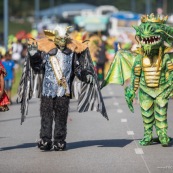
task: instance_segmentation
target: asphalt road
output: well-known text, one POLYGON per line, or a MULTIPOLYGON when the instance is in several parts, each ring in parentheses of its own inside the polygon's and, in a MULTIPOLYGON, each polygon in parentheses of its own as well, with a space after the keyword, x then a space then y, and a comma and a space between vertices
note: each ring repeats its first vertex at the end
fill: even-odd
MULTIPOLYGON (((143 137, 143 126, 138 102, 134 105, 135 109, 135 113, 134 114, 130 112, 125 102, 124 95, 124 91, 123 87, 115 85, 109 85, 102 90, 106 107, 109 117, 109 121, 103 118, 101 114, 96 112, 78 113, 76 111, 77 104, 76 100, 71 100, 69 116, 68 121, 67 150, 62 152, 51 151, 47 152, 41 151, 36 147, 36 142, 39 138, 40 121, 39 110, 39 100, 35 99, 30 101, 28 117, 22 125, 20 125, 20 105, 13 104, 8 112, 0 113, 0 173, 107 173, 105 172, 114 173, 173 173, 173 146, 167 147, 163 147, 159 144, 150 145, 145 147, 138 144, 139 140, 143 137)), ((173 100, 170 99, 168 113, 168 124, 169 122, 168 134, 173 138, 173 100)), ((154 128, 154 137, 156 132, 154 128)))

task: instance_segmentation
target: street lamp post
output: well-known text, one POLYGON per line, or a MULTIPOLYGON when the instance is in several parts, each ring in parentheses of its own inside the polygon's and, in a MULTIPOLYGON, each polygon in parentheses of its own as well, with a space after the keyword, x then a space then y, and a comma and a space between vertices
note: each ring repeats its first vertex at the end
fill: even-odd
POLYGON ((131 8, 132 12, 135 12, 136 8, 136 0, 131 0, 131 8))
POLYGON ((50 8, 54 7, 54 0, 50 0, 50 8))
POLYGON ((4 38, 4 45, 7 51, 8 47, 8 0, 4 0, 3 2, 4 6, 4 34, 3 32, 4 38))
POLYGON ((150 14, 151 12, 151 0, 147 0, 145 1, 146 3, 146 14, 150 14))
POLYGON ((167 4, 168 6, 167 2, 168 4, 167 0, 164 0, 163 3, 163 10, 164 14, 167 14, 167 4))

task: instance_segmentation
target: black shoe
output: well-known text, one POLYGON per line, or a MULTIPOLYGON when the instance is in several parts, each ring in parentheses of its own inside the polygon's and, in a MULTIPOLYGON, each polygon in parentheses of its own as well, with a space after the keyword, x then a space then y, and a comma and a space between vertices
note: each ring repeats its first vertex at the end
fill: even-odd
POLYGON ((64 141, 60 142, 54 142, 53 149, 56 151, 64 151, 66 148, 66 142, 64 141))
POLYGON ((40 142, 39 140, 37 144, 38 148, 40 148, 40 150, 45 150, 46 151, 51 150, 52 146, 52 141, 47 142, 42 140, 41 138, 40 142))

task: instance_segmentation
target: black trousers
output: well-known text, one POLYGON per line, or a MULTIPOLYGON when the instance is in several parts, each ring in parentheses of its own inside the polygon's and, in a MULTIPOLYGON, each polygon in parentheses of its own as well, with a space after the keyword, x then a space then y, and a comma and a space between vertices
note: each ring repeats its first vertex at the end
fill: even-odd
POLYGON ((54 142, 58 142, 65 141, 67 133, 67 121, 69 105, 69 101, 70 101, 69 97, 58 97, 52 98, 44 96, 42 96, 41 100, 40 111, 41 117, 41 121, 40 138, 42 139, 46 142, 48 142, 52 140, 52 133, 53 119, 55 123, 54 130, 54 142))

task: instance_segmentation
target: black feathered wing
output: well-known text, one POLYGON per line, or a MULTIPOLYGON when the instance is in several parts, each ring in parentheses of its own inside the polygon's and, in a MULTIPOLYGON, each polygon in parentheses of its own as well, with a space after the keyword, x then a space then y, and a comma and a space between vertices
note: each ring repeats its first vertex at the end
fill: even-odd
POLYGON ((83 69, 90 73, 94 78, 94 83, 92 84, 84 82, 82 82, 81 87, 81 92, 79 96, 78 106, 78 110, 79 112, 94 111, 100 112, 107 120, 108 118, 105 106, 98 82, 96 72, 95 74, 93 63, 90 56, 89 51, 86 51, 85 55, 83 57, 85 62, 83 66, 83 69))
POLYGON ((30 63, 30 59, 28 55, 27 55, 25 59, 24 66, 23 65, 23 70, 19 85, 18 90, 18 92, 17 103, 21 103, 21 124, 23 123, 25 119, 27 114, 28 114, 28 110, 29 100, 32 98, 39 98, 41 94, 41 89, 43 77, 43 74, 35 73, 31 67, 30 63))

